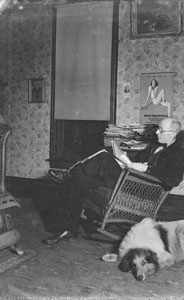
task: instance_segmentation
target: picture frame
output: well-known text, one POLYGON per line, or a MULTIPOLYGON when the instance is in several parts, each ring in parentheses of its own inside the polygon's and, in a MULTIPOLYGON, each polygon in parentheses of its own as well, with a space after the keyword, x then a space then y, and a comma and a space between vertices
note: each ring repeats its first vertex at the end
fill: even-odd
POLYGON ((44 103, 45 101, 45 78, 32 78, 28 79, 28 103, 44 103))
POLYGON ((156 0, 152 1, 144 0, 131 0, 130 14, 131 30, 130 36, 132 39, 137 38, 150 38, 162 36, 173 35, 183 35, 183 4, 182 0, 156 0))
POLYGON ((131 93, 131 86, 130 82, 124 82, 123 85, 123 94, 125 98, 129 98, 131 93))
POLYGON ((141 125, 150 124, 159 124, 161 120, 167 117, 173 117, 173 100, 174 80, 175 72, 154 72, 152 73, 141 73, 140 94, 140 121, 141 125), (155 84, 153 85, 152 81, 155 81, 155 84))

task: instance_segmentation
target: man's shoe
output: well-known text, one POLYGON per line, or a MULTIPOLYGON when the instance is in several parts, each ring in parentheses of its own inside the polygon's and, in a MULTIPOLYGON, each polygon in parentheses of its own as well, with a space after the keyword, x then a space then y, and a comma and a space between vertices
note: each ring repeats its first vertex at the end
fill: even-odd
POLYGON ((42 240, 42 244, 43 243, 47 245, 52 245, 58 243, 60 241, 64 240, 68 240, 72 238, 76 238, 77 236, 78 235, 70 231, 64 231, 63 233, 59 233, 55 235, 53 235, 50 237, 46 239, 42 240))

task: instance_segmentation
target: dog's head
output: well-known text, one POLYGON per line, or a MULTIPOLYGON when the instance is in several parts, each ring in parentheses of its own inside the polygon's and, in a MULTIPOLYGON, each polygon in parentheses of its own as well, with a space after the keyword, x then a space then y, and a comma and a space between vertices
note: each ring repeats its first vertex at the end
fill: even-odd
POLYGON ((132 273, 137 281, 142 281, 146 279, 146 277, 156 272, 158 268, 159 264, 158 263, 158 258, 156 253, 148 249, 140 249, 138 248, 134 249, 130 249, 124 256, 121 261, 118 268, 124 272, 132 272, 132 273))

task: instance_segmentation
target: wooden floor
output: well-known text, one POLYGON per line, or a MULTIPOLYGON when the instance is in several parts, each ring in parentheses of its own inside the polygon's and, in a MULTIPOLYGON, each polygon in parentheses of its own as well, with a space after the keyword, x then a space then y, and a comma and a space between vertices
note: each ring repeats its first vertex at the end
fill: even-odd
MULTIPOLYGON (((79 238, 68 242, 64 241, 53 246, 46 246, 40 241, 49 235, 48 231, 52 230, 53 220, 50 216, 55 210, 56 205, 60 198, 60 190, 57 184, 44 179, 32 181, 15 178, 7 178, 7 186, 9 190, 21 203, 21 209, 16 212, 15 224, 21 235, 20 244, 25 251, 32 250, 37 251, 34 257, 15 268, 0 275, 0 298, 7 299, 22 299, 31 300, 50 299, 52 298, 66 300, 72 299, 81 300, 87 299, 94 300, 108 300, 112 299, 117 300, 184 300, 184 287, 183 283, 184 263, 162 271, 150 277, 144 282, 136 282, 131 273, 124 273, 119 270, 116 263, 105 263, 100 259, 106 252, 111 252, 114 246, 113 242, 109 240, 101 238, 92 240, 89 239, 81 226, 79 238)), ((184 218, 184 197, 169 195, 158 213, 158 219, 163 220, 176 220, 184 218)), ((7 250, 3 250, 5 254, 7 250)))

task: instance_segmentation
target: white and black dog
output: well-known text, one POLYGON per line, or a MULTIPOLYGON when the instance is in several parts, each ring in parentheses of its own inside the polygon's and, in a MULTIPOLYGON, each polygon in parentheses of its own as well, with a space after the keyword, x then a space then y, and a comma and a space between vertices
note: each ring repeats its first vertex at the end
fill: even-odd
POLYGON ((119 254, 107 254, 102 257, 103 260, 108 261, 114 261, 120 258, 119 269, 125 272, 132 272, 136 280, 140 281, 145 280, 146 277, 156 272, 159 268, 163 268, 167 266, 171 266, 175 263, 184 260, 184 220, 175 221, 169 222, 157 222, 150 218, 146 218, 132 227, 125 236, 121 242, 119 246, 119 254))

